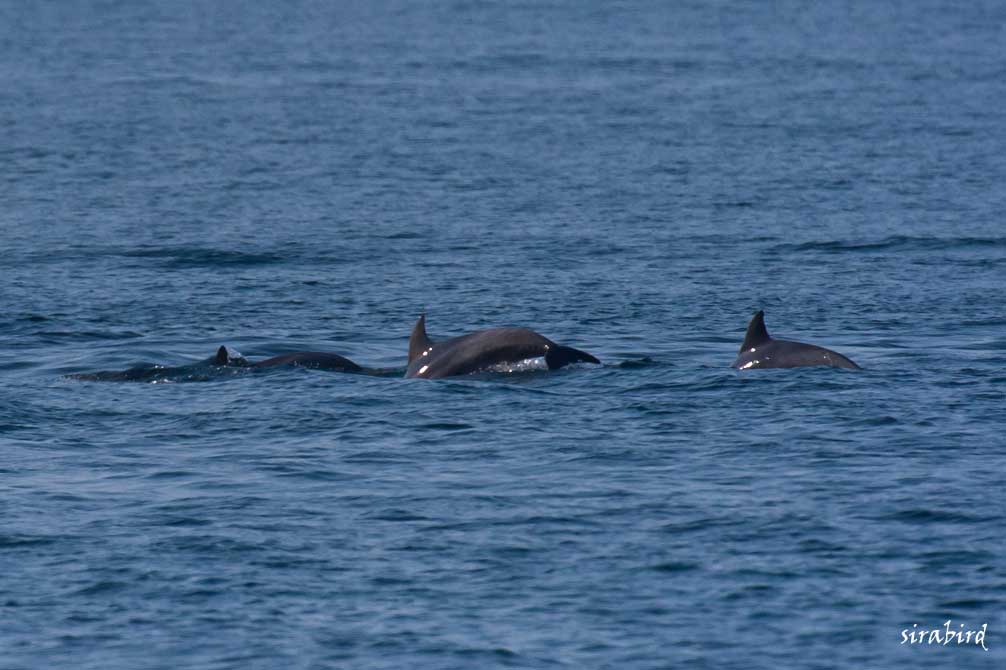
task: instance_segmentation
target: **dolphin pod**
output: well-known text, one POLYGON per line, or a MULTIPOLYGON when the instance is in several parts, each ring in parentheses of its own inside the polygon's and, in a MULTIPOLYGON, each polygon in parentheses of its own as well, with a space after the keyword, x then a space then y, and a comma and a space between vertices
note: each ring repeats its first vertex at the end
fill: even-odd
MULTIPOLYGON (((407 378, 435 379, 501 370, 534 359, 542 359, 550 371, 578 362, 601 364, 599 360, 588 352, 558 344, 531 329, 520 327, 490 328, 435 342, 427 335, 424 314, 417 320, 409 340, 407 378)), ((253 362, 221 345, 215 355, 193 364, 174 367, 143 365, 125 371, 72 374, 67 377, 90 381, 147 381, 168 375, 185 375, 220 367, 271 368, 286 366, 349 373, 365 373, 367 369, 340 355, 328 352, 292 352, 253 362)), ((860 366, 840 353, 815 345, 771 338, 764 324, 764 311, 758 311, 751 319, 737 357, 731 367, 739 370, 823 366, 859 370, 860 366)))

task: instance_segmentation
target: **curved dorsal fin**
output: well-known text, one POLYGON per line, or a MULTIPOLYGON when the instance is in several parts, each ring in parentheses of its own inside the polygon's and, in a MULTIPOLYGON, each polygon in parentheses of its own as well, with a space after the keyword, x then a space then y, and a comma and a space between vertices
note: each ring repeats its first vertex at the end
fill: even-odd
POLYGON ((214 357, 213 361, 214 365, 221 366, 227 365, 229 358, 227 347, 222 345, 218 349, 214 357))
POLYGON ((764 311, 760 309, 752 318, 748 326, 744 340, 740 350, 742 352, 758 346, 762 345, 771 339, 764 324, 764 311))
POLYGON ((422 314, 415 325, 409 340, 409 346, 408 361, 410 363, 418 356, 431 347, 433 343, 427 335, 425 327, 425 314, 422 314))

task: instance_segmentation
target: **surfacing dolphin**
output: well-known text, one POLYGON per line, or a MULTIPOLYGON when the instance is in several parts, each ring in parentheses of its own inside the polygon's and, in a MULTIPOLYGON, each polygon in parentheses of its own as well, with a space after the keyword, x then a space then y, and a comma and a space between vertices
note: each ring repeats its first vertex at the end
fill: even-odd
POLYGON ((214 368, 222 367, 245 366, 249 364, 240 355, 222 345, 214 355, 201 361, 180 366, 168 366, 153 364, 144 364, 122 371, 104 371, 92 373, 80 373, 67 375, 68 378, 84 381, 134 381, 145 382, 175 380, 200 380, 210 378, 214 368))
POLYGON ((239 354, 228 350, 226 346, 221 346, 213 359, 215 365, 236 367, 265 368, 288 366, 343 372, 360 372, 364 369, 352 361, 337 354, 325 352, 295 352, 276 356, 257 362, 251 362, 239 354))
POLYGON ((123 371, 107 371, 92 373, 70 374, 69 378, 85 381, 132 381, 197 380, 213 378, 223 372, 215 369, 225 367, 256 368, 269 368, 283 366, 289 366, 341 372, 362 372, 363 368, 348 359, 333 353, 319 352, 299 352, 284 354, 253 363, 225 346, 220 346, 214 355, 196 363, 173 367, 158 365, 142 365, 123 371))
POLYGON ((829 366, 850 369, 862 369, 857 364, 843 355, 831 350, 814 345, 771 338, 764 324, 764 311, 758 311, 750 321, 737 358, 731 367, 743 370, 757 368, 785 368, 815 366, 829 366))
POLYGON ((553 370, 575 362, 586 362, 600 364, 599 360, 587 352, 556 344, 547 338, 529 329, 512 327, 486 329, 434 343, 427 335, 425 327, 425 315, 421 315, 415 326, 409 340, 409 363, 405 378, 421 378, 434 379, 468 374, 491 369, 495 366, 543 357, 549 369, 553 370))
POLYGON ((324 352, 296 352, 275 356, 258 362, 248 363, 248 367, 259 368, 265 368, 283 366, 290 366, 341 372, 362 372, 363 368, 352 361, 337 354, 324 352))

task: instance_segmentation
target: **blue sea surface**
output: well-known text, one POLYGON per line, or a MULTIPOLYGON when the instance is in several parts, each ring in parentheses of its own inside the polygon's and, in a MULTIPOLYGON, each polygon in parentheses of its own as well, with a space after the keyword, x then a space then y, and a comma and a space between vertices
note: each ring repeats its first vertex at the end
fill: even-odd
POLYGON ((546 2, 0 1, 0 669, 649 668, 1006 668, 1006 5, 1001 2, 746 2, 553 0, 546 2), (427 381, 404 379, 410 328, 422 312, 435 339, 501 325, 521 325, 598 356, 604 364, 427 381), (731 370, 749 318, 762 308, 772 335, 828 346, 854 359, 863 369, 731 370), (224 344, 253 360, 299 350, 333 351, 380 372, 355 375, 288 367, 260 370, 195 365, 224 344), (948 620, 954 631, 986 629, 984 644, 903 644, 902 631, 939 628, 948 620), (84 381, 75 374, 163 365, 139 381, 84 381))

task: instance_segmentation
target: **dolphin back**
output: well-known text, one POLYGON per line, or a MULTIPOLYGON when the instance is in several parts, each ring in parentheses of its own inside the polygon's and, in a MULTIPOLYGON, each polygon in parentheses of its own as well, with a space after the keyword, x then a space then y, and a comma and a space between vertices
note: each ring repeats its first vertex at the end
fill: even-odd
POLYGON ((773 340, 752 350, 742 350, 732 367, 743 370, 755 368, 786 368, 824 366, 857 370, 861 368, 849 358, 835 351, 815 345, 784 340, 773 340))
POLYGON ((819 346, 794 342, 778 341, 781 349, 785 344, 789 354, 783 358, 794 367, 820 365, 858 370, 862 368, 847 357, 835 351, 819 346))
POLYGON ((759 310, 752 318, 749 324, 737 358, 731 367, 742 370, 754 368, 786 368, 820 366, 827 366, 848 369, 862 369, 855 362, 840 353, 815 345, 792 341, 775 339, 770 336, 764 322, 764 311, 759 310))
POLYGON ((598 359, 586 352, 557 344, 540 334, 527 328, 517 327, 491 328, 436 342, 431 341, 425 332, 425 317, 420 317, 413 330, 409 345, 409 363, 406 378, 418 377, 432 379, 469 374, 490 369, 499 364, 514 363, 543 356, 549 369, 554 370, 575 362, 601 363, 598 359))
POLYGON ((361 372, 363 368, 351 360, 337 354, 326 352, 296 352, 277 356, 251 364, 256 368, 268 368, 282 366, 289 366, 341 372, 361 372))

